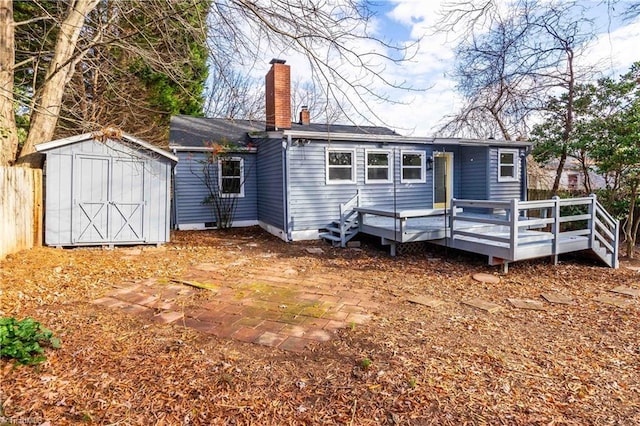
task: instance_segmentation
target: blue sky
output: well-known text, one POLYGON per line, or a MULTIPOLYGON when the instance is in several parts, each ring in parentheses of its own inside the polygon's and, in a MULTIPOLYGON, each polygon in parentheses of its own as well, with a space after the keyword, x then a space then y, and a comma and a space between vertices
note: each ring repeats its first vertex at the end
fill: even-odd
MULTIPOLYGON (((455 90, 456 83, 451 76, 455 63, 452 49, 455 45, 449 42, 455 35, 432 34, 433 24, 439 19, 437 14, 441 4, 448 0, 396 0, 378 3, 379 36, 386 37, 398 42, 402 42, 424 36, 414 64, 394 71, 400 76, 404 75, 417 86, 430 87, 424 93, 400 96, 404 100, 410 100, 409 105, 381 106, 382 114, 402 134, 431 135, 438 128, 444 116, 455 113, 461 104, 462 100, 455 90)), ((600 75, 611 75, 616 76, 627 71, 632 63, 639 60, 638 45, 640 38, 640 18, 630 21, 625 21, 614 14, 609 14, 602 2, 586 0, 582 2, 587 8, 589 14, 595 21, 597 35, 587 48, 585 54, 578 59, 579 66, 593 70, 598 70, 600 75)), ((625 5, 618 4, 618 10, 625 5)))
MULTIPOLYGON (((390 91, 381 85, 378 90, 385 91, 401 104, 370 102, 378 119, 370 117, 375 124, 386 125, 405 135, 422 136, 431 136, 443 121, 444 116, 456 113, 463 101, 456 91, 456 83, 452 76, 456 59, 453 52, 455 34, 434 33, 433 29, 442 5, 451 0, 396 0, 386 1, 378 0, 376 7, 377 16, 373 23, 377 37, 399 43, 411 43, 422 36, 422 41, 411 62, 400 66, 388 65, 384 68, 385 78, 396 81, 404 81, 416 88, 426 88, 419 92, 390 91)), ((597 21, 596 37, 588 46, 587 53, 578 59, 579 66, 599 71, 600 75, 616 76, 627 71, 632 63, 639 60, 638 45, 640 38, 640 16, 631 21, 624 21, 613 14, 608 14, 601 1, 583 0, 582 2, 597 21)), ((272 57, 283 57, 292 67, 292 80, 300 79, 309 74, 308 63, 304 57, 282 52, 264 52, 264 69, 255 70, 263 76, 272 57)), ((507 4, 511 0, 498 0, 498 3, 507 4)), ((624 7, 625 1, 618 3, 618 8, 624 7)), ((365 49, 370 47, 365 45, 358 48, 365 49)), ((539 0, 544 3, 553 0, 539 0)), ((355 124, 369 124, 361 121, 355 124)))

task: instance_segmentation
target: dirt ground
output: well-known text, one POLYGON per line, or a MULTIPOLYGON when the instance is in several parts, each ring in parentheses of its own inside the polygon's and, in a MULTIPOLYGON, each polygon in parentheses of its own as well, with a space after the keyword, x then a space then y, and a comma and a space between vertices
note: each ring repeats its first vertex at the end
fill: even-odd
MULTIPOLYGON (((563 257, 557 267, 544 260, 511 264, 507 276, 486 265, 486 258, 434 247, 425 252, 392 257, 372 240, 364 240, 361 249, 338 249, 321 242, 285 243, 255 228, 227 231, 176 232, 165 248, 117 249, 82 248, 72 249, 38 248, 15 254, 0 262, 1 316, 34 317, 63 340, 61 349, 47 349, 47 361, 37 367, 17 366, 6 360, 1 361, 0 417, 10 424, 66 425, 71 424, 164 425, 254 424, 453 425, 623 425, 640 424, 640 299, 628 297, 623 307, 596 300, 618 286, 640 288, 640 271, 626 267, 640 264, 623 259, 619 270, 609 269, 583 256, 563 257), (151 278, 168 280, 181 277, 189 268, 202 263, 217 265, 227 281, 242 277, 255 268, 279 266, 303 274, 341 274, 353 289, 365 289, 378 307, 367 322, 337 330, 332 339, 296 353, 201 333, 178 323, 160 325, 143 317, 91 303, 123 283, 151 278), (508 303, 509 298, 542 300, 545 311, 517 309, 508 303), (460 303, 474 297, 500 305, 501 310, 491 313, 460 303), (574 299, 571 305, 550 304, 541 299, 541 293, 561 294, 574 299), (445 302, 436 309, 407 301, 414 296, 425 296, 445 302), (471 277, 480 271, 501 277, 499 284, 481 283, 471 277), (322 247, 323 253, 309 254, 309 247, 322 247)), ((208 301, 208 290, 199 290, 189 303, 196 305, 208 301)))

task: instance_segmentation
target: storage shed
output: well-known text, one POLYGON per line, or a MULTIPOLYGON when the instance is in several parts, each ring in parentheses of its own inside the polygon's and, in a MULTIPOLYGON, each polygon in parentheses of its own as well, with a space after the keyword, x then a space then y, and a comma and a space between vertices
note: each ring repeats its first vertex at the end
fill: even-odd
POLYGON ((44 174, 45 190, 45 244, 51 246, 64 246, 162 244, 170 240, 170 190, 172 169, 178 160, 176 156, 132 136, 111 130, 96 133, 88 133, 37 145, 36 150, 46 155, 44 174))

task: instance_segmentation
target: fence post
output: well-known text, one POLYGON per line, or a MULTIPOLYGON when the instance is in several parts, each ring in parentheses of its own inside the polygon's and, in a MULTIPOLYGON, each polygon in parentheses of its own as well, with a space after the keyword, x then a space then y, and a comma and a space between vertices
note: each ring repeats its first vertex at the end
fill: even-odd
POLYGON ((42 246, 43 238, 43 196, 42 187, 43 177, 42 170, 38 169, 32 169, 34 183, 33 192, 34 219, 33 233, 34 231, 33 243, 35 247, 42 246))
POLYGON ((556 196, 551 197, 554 203, 553 210, 553 215, 554 221, 552 227, 553 238, 552 255, 552 261, 555 266, 558 262, 559 234, 560 235, 560 197, 556 196))

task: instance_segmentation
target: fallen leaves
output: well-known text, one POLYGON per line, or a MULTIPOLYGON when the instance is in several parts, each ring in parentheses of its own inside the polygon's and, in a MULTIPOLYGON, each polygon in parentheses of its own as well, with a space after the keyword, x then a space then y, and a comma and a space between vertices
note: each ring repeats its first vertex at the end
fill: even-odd
MULTIPOLYGON (((637 272, 623 269, 615 271, 575 260, 555 267, 543 261, 514 263, 499 284, 486 285, 471 278, 477 271, 494 276, 485 259, 438 250, 391 259, 378 247, 364 241, 361 251, 335 249, 318 242, 287 244, 255 229, 218 232, 179 232, 165 250, 36 249, 10 256, 1 265, 3 315, 34 317, 62 338, 63 348, 48 352, 48 360, 38 368, 16 368, 2 360, 1 400, 4 416, 14 421, 32 419, 57 425, 91 422, 97 424, 357 424, 640 424, 640 345, 638 341, 639 299, 629 298, 625 309, 595 300, 615 287, 638 288, 637 272), (148 319, 90 303, 116 288, 125 288, 149 278, 169 281, 200 265, 199 276, 187 279, 191 282, 217 282, 217 277, 238 280, 252 270, 269 267, 291 278, 296 271, 347 277, 346 290, 368 292, 380 306, 369 321, 339 331, 337 337, 297 354, 202 334, 179 323, 165 326, 148 319), (492 315, 460 304, 461 300, 482 299, 502 307, 492 315), (544 304, 546 312, 512 308, 508 299, 534 300, 544 304), (551 304, 539 295, 566 295, 574 304, 551 304), (436 309, 417 303, 407 303, 409 297, 421 302, 434 300, 443 301, 436 309), (371 360, 366 369, 361 366, 364 359, 371 360)), ((212 291, 195 289, 180 302, 190 306, 206 305, 212 291)))

